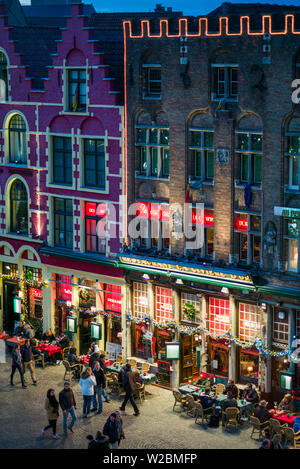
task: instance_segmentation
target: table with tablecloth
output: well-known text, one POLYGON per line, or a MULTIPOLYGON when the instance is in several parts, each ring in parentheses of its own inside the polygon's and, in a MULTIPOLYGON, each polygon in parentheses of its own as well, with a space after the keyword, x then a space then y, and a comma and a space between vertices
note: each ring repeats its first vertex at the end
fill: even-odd
MULTIPOLYGON (((185 384, 178 388, 181 393, 184 394, 192 394, 194 398, 195 397, 199 397, 200 396, 203 389, 194 385, 189 384, 185 384)), ((237 403, 238 407, 242 415, 246 409, 250 410, 253 408, 253 404, 244 400, 237 399, 237 403)), ((227 395, 223 394, 217 394, 216 397, 214 393, 210 393, 209 397, 210 397, 217 400, 216 401, 217 406, 222 407, 223 402, 227 399, 227 395)))
POLYGON ((6 340, 6 344, 10 347, 14 347, 19 343, 21 346, 24 345, 25 341, 25 339, 20 337, 15 336, 13 337, 8 337, 6 340))
MULTIPOLYGON (((137 369, 137 370, 140 374, 142 378, 143 384, 157 383, 157 377, 156 375, 152 373, 148 373, 144 372, 141 370, 137 369)), ((115 365, 107 366, 107 371, 118 373, 121 370, 124 365, 121 365, 117 364, 115 365)))
MULTIPOLYGON (((84 366, 88 366, 90 358, 90 355, 82 355, 77 357, 80 359, 81 364, 86 365, 84 366)), ((112 363, 108 360, 105 360, 105 366, 110 366, 111 364, 112 363)))
POLYGON ((272 417, 280 422, 280 424, 288 424, 289 427, 293 427, 295 416, 291 414, 285 412, 281 413, 274 411, 274 409, 272 409, 268 412, 272 413, 272 417))
POLYGON ((62 348, 59 346, 50 344, 42 343, 42 342, 37 344, 37 348, 42 352, 44 352, 50 357, 56 353, 62 355, 62 348))

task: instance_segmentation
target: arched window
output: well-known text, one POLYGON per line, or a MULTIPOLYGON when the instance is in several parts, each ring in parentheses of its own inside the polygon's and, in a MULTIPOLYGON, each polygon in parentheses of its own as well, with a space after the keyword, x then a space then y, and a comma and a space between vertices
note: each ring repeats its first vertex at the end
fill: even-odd
POLYGON ((11 184, 10 195, 10 231, 17 234, 24 235, 28 235, 28 203, 27 192, 25 186, 22 181, 17 179, 11 184))
POLYGON ((0 102, 6 102, 8 98, 8 81, 7 64, 7 60, 3 52, 0 51, 0 102))
POLYGON ((18 163, 25 164, 27 160, 26 141, 26 126, 23 118, 19 114, 15 114, 10 120, 8 125, 9 151, 9 161, 13 163, 18 163))

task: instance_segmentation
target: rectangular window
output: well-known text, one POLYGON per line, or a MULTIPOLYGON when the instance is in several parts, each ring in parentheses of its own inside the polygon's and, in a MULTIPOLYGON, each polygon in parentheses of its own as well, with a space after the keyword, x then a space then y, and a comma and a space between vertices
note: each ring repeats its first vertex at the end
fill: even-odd
POLYGON ((201 309, 200 298, 201 297, 194 294, 183 292, 181 294, 181 304, 182 320, 184 321, 196 323, 200 323, 201 321, 200 311, 201 309), (187 308, 187 310, 191 310, 195 309, 195 316, 192 317, 186 314, 185 313, 185 308, 187 308), (190 304, 192 307, 194 308, 190 308, 190 304))
POLYGON ((87 202, 85 204, 85 221, 86 243, 86 252, 95 252, 105 254, 106 252, 106 242, 107 238, 106 233, 106 205, 101 203, 87 202))
POLYGON ((288 344, 289 335, 288 314, 286 311, 276 311, 275 309, 273 319, 273 340, 276 341, 288 344))
POLYGON ((169 150, 167 149, 162 149, 162 176, 164 177, 168 177, 169 175, 169 150))
POLYGON ((214 136, 213 131, 205 130, 201 130, 191 129, 190 132, 190 146, 189 146, 191 158, 190 175, 192 179, 208 180, 212 180, 214 177, 214 155, 213 140, 214 136))
POLYGON ((133 282, 133 316, 142 318, 149 314, 148 296, 147 289, 147 284, 138 282, 133 282))
POLYGON ((86 112, 86 71, 81 69, 68 70, 69 101, 69 111, 76 112, 86 112))
POLYGON ((161 66, 159 65, 153 66, 149 65, 145 65, 143 66, 144 72, 144 97, 153 98, 160 98, 161 92, 161 66))
POLYGON ((222 299, 210 297, 209 300, 209 331, 213 334, 220 335, 225 333, 229 329, 230 325, 230 320, 229 316, 230 306, 229 300, 222 299))
POLYGON ((69 248, 71 249, 73 246, 73 204, 71 199, 54 198, 54 242, 55 246, 69 248))
POLYGON ((136 144, 138 155, 138 160, 139 176, 148 177, 169 178, 169 173, 170 158, 169 149, 169 130, 164 128, 148 127, 137 127, 136 144))
POLYGON ((262 133, 258 133, 238 131, 237 136, 237 144, 236 154, 239 167, 239 178, 240 182, 248 184, 248 183, 261 184, 262 178, 262 133))
POLYGON ((53 137, 53 182, 60 184, 72 184, 72 147, 71 138, 67 137, 53 137))
POLYGON ((298 272, 299 268, 299 255, 298 257, 299 249, 299 227, 300 223, 299 219, 288 218, 284 220, 285 226, 285 230, 284 234, 286 246, 287 264, 287 270, 293 272, 298 272))
POLYGON ((226 66, 212 65, 213 75, 213 99, 234 100, 235 102, 238 98, 238 66, 226 66))
POLYGON ((257 306, 252 304, 240 303, 239 306, 239 336, 240 340, 244 343, 252 343, 255 339, 255 338, 260 336, 260 315, 257 306))
POLYGON ((291 135, 287 137, 287 149, 286 156, 288 157, 289 173, 289 182, 288 184, 290 189, 299 190, 300 184, 300 135, 291 135))
POLYGON ((155 291, 156 296, 155 300, 156 310, 156 319, 158 322, 165 323, 172 320, 173 318, 172 294, 172 290, 167 288, 161 287, 156 286, 155 291))
POLYGON ((93 187, 101 189, 105 189, 105 148, 103 139, 84 139, 84 168, 85 186, 89 187, 93 187))
POLYGON ((235 214, 235 231, 237 234, 237 251, 239 255, 239 259, 241 263, 251 264, 253 263, 260 264, 261 248, 261 217, 257 215, 253 215, 240 213, 235 214))
POLYGON ((140 172, 146 174, 147 172, 147 147, 140 147, 140 172))
POLYGON ((153 148, 151 148, 151 175, 153 176, 157 176, 158 174, 158 153, 159 149, 155 147, 153 148))

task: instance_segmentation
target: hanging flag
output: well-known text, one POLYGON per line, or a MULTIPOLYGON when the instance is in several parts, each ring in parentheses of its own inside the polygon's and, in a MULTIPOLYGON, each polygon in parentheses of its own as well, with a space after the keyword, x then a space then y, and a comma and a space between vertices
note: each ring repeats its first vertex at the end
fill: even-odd
POLYGON ((77 84, 74 96, 74 98, 72 106, 73 111, 76 111, 79 103, 79 84, 77 84))

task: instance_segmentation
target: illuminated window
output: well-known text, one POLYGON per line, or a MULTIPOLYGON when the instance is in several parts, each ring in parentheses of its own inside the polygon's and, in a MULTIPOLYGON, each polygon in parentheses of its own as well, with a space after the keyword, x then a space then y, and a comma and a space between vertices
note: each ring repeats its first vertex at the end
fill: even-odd
POLYGON ((238 131, 237 135, 236 154, 238 159, 238 163, 240 168, 240 175, 239 180, 243 183, 249 183, 260 184, 262 179, 262 139, 263 141, 262 132, 258 133, 238 131))
POLYGON ((169 321, 173 319, 172 295, 172 290, 167 288, 161 287, 156 286, 155 292, 156 294, 155 304, 156 306, 156 320, 159 322, 164 323, 169 321))
POLYGON ((91 202, 85 202, 85 230, 86 238, 85 247, 87 252, 106 253, 106 243, 107 239, 106 232, 106 204, 91 202))
POLYGON ((133 315, 136 317, 144 317, 149 314, 148 296, 147 291, 147 284, 138 282, 134 282, 133 285, 133 315))
POLYGON ((143 98, 160 98, 161 92, 161 65, 147 65, 143 64, 144 82, 144 89, 143 98))
POLYGON ((9 147, 9 161, 12 163, 26 164, 27 160, 26 135, 26 125, 21 115, 15 114, 9 121, 8 127, 9 147))
POLYGON ((195 295, 190 293, 182 292, 181 295, 181 304, 182 320, 184 321, 200 323, 201 322, 200 309, 201 309, 200 296, 195 295), (186 303, 190 304, 195 307, 196 312, 195 317, 191 319, 184 313, 185 305, 186 303))
POLYGON ((192 160, 191 169, 191 176, 193 179, 206 180, 213 180, 214 176, 214 150, 213 146, 214 134, 212 130, 207 129, 207 130, 194 129, 190 128, 190 144, 189 148, 192 160))
MULTIPOLYGON (((204 209, 204 241, 203 245, 198 248, 193 249, 193 253, 201 255, 200 257, 209 259, 213 258, 214 246, 214 210, 204 209)), ((198 222, 202 222, 198 220, 195 212, 193 208, 192 215, 192 225, 195 226, 198 222)))
POLYGON ((251 304, 239 303, 239 337, 242 342, 246 343, 253 342, 255 338, 260 336, 260 315, 257 306, 251 304))
POLYGON ((217 64, 212 64, 213 80, 213 92, 212 96, 213 100, 226 100, 237 101, 238 97, 238 68, 236 65, 232 65, 224 64, 225 65, 217 64))
POLYGON ((292 131, 287 137, 287 141, 286 156, 288 159, 288 185, 290 189, 299 190, 300 184, 300 135, 292 134, 292 131))
POLYGON ((19 235, 28 235, 28 203, 27 192, 25 186, 21 180, 16 179, 13 182, 10 189, 10 232, 15 233, 19 235))
POLYGON ((284 230, 284 235, 286 247, 287 263, 286 267, 288 271, 295 272, 299 272, 299 255, 298 257, 299 249, 299 233, 300 219, 287 218, 284 220, 285 226, 284 230))
POLYGON ((86 112, 86 71, 81 69, 74 69, 68 71, 68 80, 69 98, 68 103, 69 109, 67 110, 74 112, 86 112))
POLYGON ((288 343, 289 335, 288 314, 286 311, 274 311, 273 322, 273 340, 276 341, 284 343, 288 343))
POLYGON ((154 249, 158 251, 167 250, 169 249, 169 205, 167 204, 151 203, 139 201, 137 202, 137 216, 141 222, 137 226, 138 233, 137 244, 140 249, 154 249))
POLYGON ((136 126, 136 145, 138 152, 138 174, 141 176, 150 177, 169 178, 169 128, 164 128, 145 126, 136 126))
POLYGON ((230 304, 229 300, 222 299, 210 297, 209 300, 209 331, 214 334, 219 335, 224 334, 229 329, 230 325, 230 320, 229 316, 230 310, 230 304))
POLYGON ((254 263, 259 264, 260 263, 261 247, 261 217, 257 215, 253 215, 242 213, 236 213, 235 218, 235 230, 237 242, 237 250, 239 257, 239 261, 249 265, 254 263))

